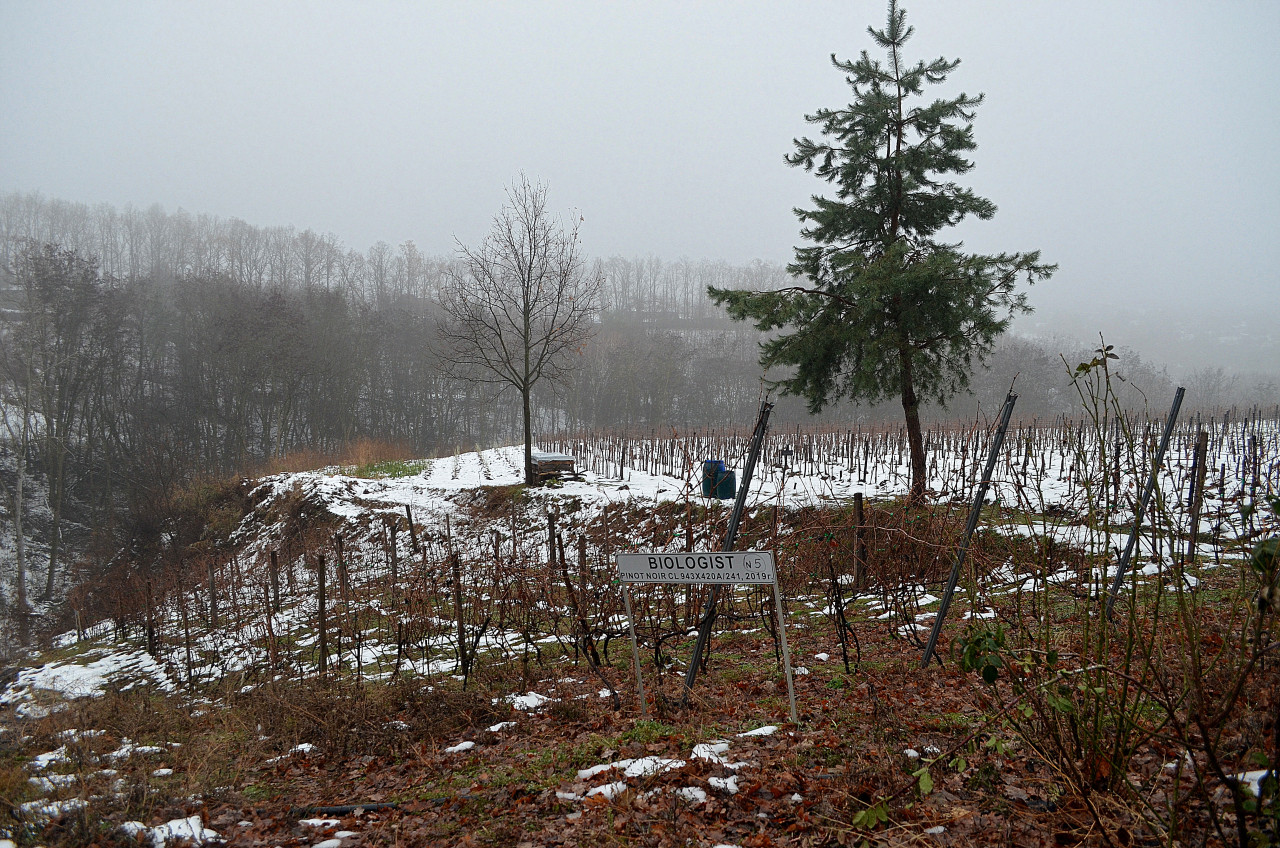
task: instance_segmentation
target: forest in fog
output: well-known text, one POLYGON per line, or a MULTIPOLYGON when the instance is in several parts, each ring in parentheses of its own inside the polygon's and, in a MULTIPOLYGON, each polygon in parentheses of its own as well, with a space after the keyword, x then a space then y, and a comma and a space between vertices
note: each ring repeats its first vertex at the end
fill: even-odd
MULTIPOLYGON (((58 549, 96 547, 104 558, 158 535, 179 489, 193 481, 264 470, 288 456, 337 457, 363 439, 421 457, 520 441, 519 396, 443 366, 437 335, 437 297, 458 259, 422 255, 411 242, 355 250, 309 230, 257 227, 236 219, 67 203, 34 195, 12 194, 0 198, 0 263, 7 273, 3 287, 3 394, 7 407, 3 475, 9 517, 22 468, 45 482, 48 508, 32 517, 48 547, 47 571, 32 578, 51 595, 62 576, 58 549), (24 408, 39 425, 23 432, 24 408)), ((707 286, 770 290, 792 282, 778 265, 614 257, 590 260, 602 283, 595 330, 562 381, 541 383, 534 395, 535 437, 608 431, 636 435, 748 430, 765 382, 757 361, 760 334, 748 324, 730 322, 706 297, 707 286)), ((1066 365, 1090 358, 1088 343, 1058 343, 1008 336, 949 408, 926 408, 928 421, 970 421, 996 410, 1016 376, 1019 418, 1051 420, 1077 408, 1066 365)), ((811 417, 800 400, 783 397, 775 413, 776 427, 839 428, 897 423, 902 411, 894 400, 872 406, 841 403, 811 417)), ((1190 406, 1275 403, 1275 380, 1207 370, 1187 376, 1190 406)), ((1125 397, 1135 411, 1165 408, 1176 378, 1120 345, 1125 397)))

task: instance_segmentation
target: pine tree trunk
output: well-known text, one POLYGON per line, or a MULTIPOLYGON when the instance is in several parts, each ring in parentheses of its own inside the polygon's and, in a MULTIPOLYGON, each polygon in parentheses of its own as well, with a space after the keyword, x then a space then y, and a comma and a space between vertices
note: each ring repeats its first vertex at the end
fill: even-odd
POLYGON ((899 348, 900 358, 901 398, 907 431, 911 466, 911 480, 908 500, 909 504, 920 504, 924 499, 927 468, 919 412, 919 402, 914 390, 912 364, 912 352, 905 343, 899 348))

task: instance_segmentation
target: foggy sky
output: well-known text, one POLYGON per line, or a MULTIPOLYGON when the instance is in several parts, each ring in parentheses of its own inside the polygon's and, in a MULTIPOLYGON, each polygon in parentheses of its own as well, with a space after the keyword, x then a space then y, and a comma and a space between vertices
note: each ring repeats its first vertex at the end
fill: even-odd
MULTIPOLYGON (((0 2, 0 189, 88 203, 151 205, 331 233, 355 249, 412 239, 424 253, 443 254, 481 239, 504 198, 503 187, 521 172, 549 183, 553 207, 580 211, 588 253, 788 262, 799 236, 792 208, 828 188, 809 174, 783 165, 793 137, 812 131, 803 114, 848 103, 849 90, 828 59, 873 48, 864 28, 884 25, 884 2, 726 3, 271 3, 0 2)), ((916 33, 907 55, 963 59, 943 93, 986 92, 975 125, 977 166, 966 181, 1001 208, 993 221, 965 225, 954 237, 981 251, 1040 250, 1062 269, 1030 295, 1042 312, 1159 305, 1191 325, 1201 314, 1279 315, 1280 173, 1276 152, 1280 126, 1280 3, 965 1, 906 2, 916 33)))

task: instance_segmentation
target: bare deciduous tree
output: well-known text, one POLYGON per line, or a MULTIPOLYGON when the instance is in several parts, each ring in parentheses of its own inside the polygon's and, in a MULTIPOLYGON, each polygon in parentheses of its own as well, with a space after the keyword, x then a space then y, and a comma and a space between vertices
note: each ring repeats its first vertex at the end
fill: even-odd
POLYGON ((508 202, 496 217, 488 237, 477 248, 459 247, 460 268, 449 275, 441 295, 442 317, 439 334, 448 347, 442 356, 458 370, 469 372, 474 379, 509 385, 521 394, 526 483, 533 483, 531 401, 532 388, 543 379, 554 382, 564 374, 573 353, 579 352, 592 332, 601 284, 599 273, 588 271, 579 250, 578 229, 582 217, 566 226, 548 215, 545 184, 531 184, 524 175, 507 189, 508 202))

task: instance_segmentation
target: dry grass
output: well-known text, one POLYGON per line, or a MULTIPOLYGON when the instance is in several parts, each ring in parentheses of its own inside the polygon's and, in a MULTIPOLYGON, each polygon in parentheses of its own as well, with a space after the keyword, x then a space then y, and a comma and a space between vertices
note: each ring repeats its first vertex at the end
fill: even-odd
POLYGON ((347 466, 364 467, 386 462, 406 461, 415 458, 414 451, 406 443, 390 442, 361 436, 337 451, 297 450, 280 457, 274 457, 266 461, 256 473, 264 475, 310 471, 335 466, 347 466))
POLYGON ((473 692, 460 692, 426 686, 419 680, 400 680, 385 684, 359 684, 345 677, 327 681, 309 680, 270 683, 255 690, 252 697, 244 699, 240 706, 246 721, 258 726, 261 733, 289 746, 309 742, 334 757, 344 757, 355 753, 399 756, 416 746, 480 724, 492 724, 509 711, 492 705, 488 698, 473 692))

